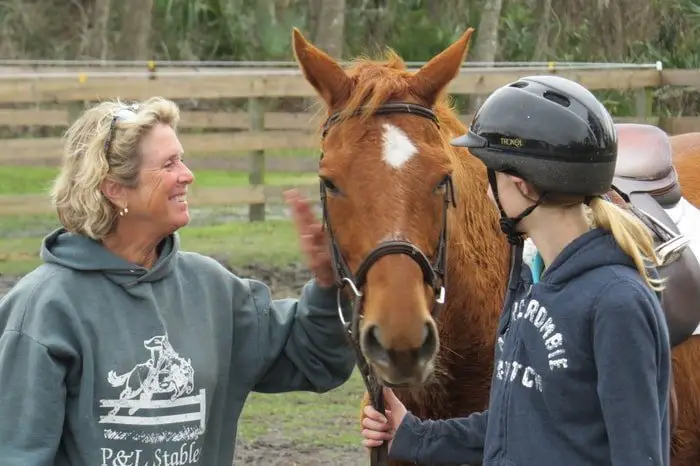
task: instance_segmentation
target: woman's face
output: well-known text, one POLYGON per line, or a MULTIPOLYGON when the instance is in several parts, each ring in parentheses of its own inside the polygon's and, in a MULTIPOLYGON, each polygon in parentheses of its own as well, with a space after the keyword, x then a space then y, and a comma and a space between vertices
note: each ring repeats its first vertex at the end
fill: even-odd
POLYGON ((140 153, 143 159, 137 187, 126 191, 128 212, 124 219, 148 225, 148 230, 153 230, 166 235, 188 224, 190 219, 187 200, 187 188, 194 180, 194 176, 182 160, 183 148, 174 130, 167 124, 158 124, 141 140, 140 153))

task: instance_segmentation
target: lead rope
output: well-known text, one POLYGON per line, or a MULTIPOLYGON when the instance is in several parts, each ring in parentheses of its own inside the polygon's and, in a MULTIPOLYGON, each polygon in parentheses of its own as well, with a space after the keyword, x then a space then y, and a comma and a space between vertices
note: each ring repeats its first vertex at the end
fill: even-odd
MULTIPOLYGON (((354 337, 358 335, 359 323, 359 311, 362 305, 362 294, 356 294, 356 300, 353 304, 353 318, 349 321, 345 320, 342 311, 341 301, 342 283, 338 290, 338 311, 345 333, 346 339, 349 345, 353 350, 355 354, 357 366, 370 399, 370 404, 378 411, 386 416, 385 403, 382 390, 382 386, 378 381, 372 372, 361 351, 359 340, 354 337)), ((370 466, 388 466, 388 445, 385 441, 381 446, 370 448, 370 466)))
MULTIPOLYGON (((358 368, 362 376, 367 391, 369 395, 372 406, 383 415, 386 416, 385 401, 383 394, 383 388, 374 374, 366 360, 362 354, 359 342, 359 328, 360 314, 363 296, 357 298, 356 304, 357 308, 353 312, 352 326, 347 329, 346 334, 351 338, 356 355, 358 368)), ((388 442, 383 442, 380 446, 372 448, 370 452, 370 466, 388 466, 388 442)))
MULTIPOLYGON (((352 318, 348 322, 343 315, 341 301, 341 293, 347 282, 341 278, 343 272, 348 272, 343 261, 338 259, 340 256, 330 228, 328 228, 328 220, 325 207, 326 193, 321 183, 321 199, 324 206, 324 216, 322 226, 329 236, 330 244, 332 249, 331 258, 336 284, 338 288, 337 304, 339 316, 344 329, 347 342, 352 348, 355 354, 356 364, 370 398, 371 405, 386 417, 385 404, 381 385, 373 374, 362 353, 358 338, 360 312, 362 304, 362 293, 356 289, 352 281, 352 291, 355 296, 355 302, 353 303, 352 318)), ((388 445, 386 441, 379 446, 370 448, 370 466, 388 466, 388 445)))
MULTIPOLYGON (((369 396, 371 405, 386 417, 385 402, 383 395, 382 386, 377 380, 363 356, 358 342, 356 341, 350 328, 351 322, 345 323, 346 335, 349 343, 355 352, 357 366, 360 373, 369 396)), ((388 465, 388 442, 383 442, 380 446, 370 448, 370 466, 384 466, 388 465)))

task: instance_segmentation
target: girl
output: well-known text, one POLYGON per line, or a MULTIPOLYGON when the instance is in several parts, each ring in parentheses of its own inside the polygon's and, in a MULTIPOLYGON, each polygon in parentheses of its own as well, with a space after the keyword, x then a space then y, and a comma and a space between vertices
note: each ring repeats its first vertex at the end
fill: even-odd
POLYGON ((520 253, 516 259, 497 334, 494 371, 488 409, 464 418, 441 420, 420 420, 408 412, 391 390, 386 390, 388 420, 370 406, 365 409, 362 432, 366 448, 390 441, 390 458, 421 463, 482 463, 486 466, 508 466, 564 464, 568 466, 636 465, 669 466, 669 419, 668 412, 671 358, 668 332, 657 294, 663 285, 646 266, 658 263, 651 238, 641 222, 601 197, 611 188, 617 154, 617 138, 612 118, 595 96, 577 83, 555 76, 532 76, 500 88, 487 99, 475 117, 468 133, 451 143, 466 148, 486 165, 489 183, 489 195, 501 214, 501 228, 517 251, 522 252, 522 235, 526 235, 536 244, 545 272, 520 275, 520 253))

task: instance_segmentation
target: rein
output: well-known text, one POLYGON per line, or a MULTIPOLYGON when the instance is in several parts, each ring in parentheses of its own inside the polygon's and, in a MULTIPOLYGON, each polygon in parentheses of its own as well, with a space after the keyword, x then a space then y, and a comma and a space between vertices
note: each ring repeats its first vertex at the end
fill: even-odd
MULTIPOLYGON (((367 255, 353 274, 341 252, 330 224, 327 206, 327 189, 322 179, 320 183, 320 196, 322 204, 323 227, 329 239, 332 265, 337 289, 337 302, 339 318, 344 327, 349 345, 354 349, 358 367, 374 408, 385 414, 385 402, 382 391, 382 385, 374 374, 362 353, 359 337, 359 331, 367 273, 376 262, 383 257, 395 254, 404 254, 414 260, 421 269, 424 282, 432 288, 435 299, 431 312, 433 319, 437 318, 445 302, 447 243, 447 208, 456 204, 451 175, 445 178, 445 192, 443 206, 442 225, 433 262, 415 245, 407 241, 394 240, 381 242, 367 255), (344 316, 341 301, 341 294, 346 287, 350 289, 354 300, 351 320, 347 321, 344 316)), ((431 109, 413 103, 393 102, 382 105, 374 112, 374 116, 393 114, 410 114, 429 119, 440 127, 437 116, 431 109)), ((372 448, 370 466, 384 466, 388 464, 388 454, 387 441, 380 446, 372 448)), ((323 126, 322 141, 333 125, 339 122, 342 113, 336 112, 328 117, 323 126)), ((361 107, 350 115, 357 116, 364 112, 361 107)), ((322 151, 320 158, 324 156, 322 151)))

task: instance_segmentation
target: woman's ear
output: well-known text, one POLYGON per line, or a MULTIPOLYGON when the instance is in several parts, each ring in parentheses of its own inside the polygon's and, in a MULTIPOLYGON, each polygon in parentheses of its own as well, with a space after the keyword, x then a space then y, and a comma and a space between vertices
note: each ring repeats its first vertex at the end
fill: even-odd
POLYGON ((533 203, 538 198, 537 194, 532 186, 528 182, 521 178, 517 176, 513 175, 507 175, 510 179, 515 185, 522 195, 528 199, 533 200, 533 203))
POLYGON ((101 184, 100 189, 104 196, 114 205, 120 208, 124 208, 126 201, 126 191, 123 186, 110 180, 104 180, 101 184))

